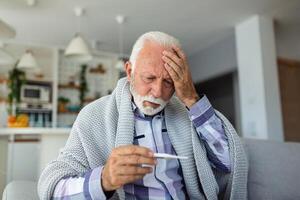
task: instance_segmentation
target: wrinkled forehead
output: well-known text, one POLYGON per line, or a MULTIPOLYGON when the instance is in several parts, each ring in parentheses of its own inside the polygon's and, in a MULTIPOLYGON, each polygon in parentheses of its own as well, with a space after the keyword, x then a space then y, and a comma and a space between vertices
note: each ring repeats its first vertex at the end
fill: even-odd
POLYGON ((138 55, 136 60, 135 67, 141 72, 147 72, 152 71, 158 73, 162 73, 166 76, 168 76, 168 72, 165 70, 164 65, 165 64, 163 60, 162 61, 163 51, 167 50, 168 51, 172 51, 172 48, 170 47, 163 46, 155 42, 149 41, 145 41, 143 48, 141 50, 138 55))

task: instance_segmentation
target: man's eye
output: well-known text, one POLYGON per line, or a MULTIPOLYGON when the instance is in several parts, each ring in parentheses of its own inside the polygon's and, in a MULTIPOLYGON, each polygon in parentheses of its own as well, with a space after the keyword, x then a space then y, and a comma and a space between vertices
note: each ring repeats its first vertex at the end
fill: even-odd
POLYGON ((173 82, 169 81, 164 81, 167 86, 172 86, 173 84, 173 82))
POLYGON ((155 79, 152 77, 147 77, 146 80, 151 81, 155 79))
POLYGON ((144 81, 148 83, 149 83, 155 79, 152 77, 144 77, 144 81))

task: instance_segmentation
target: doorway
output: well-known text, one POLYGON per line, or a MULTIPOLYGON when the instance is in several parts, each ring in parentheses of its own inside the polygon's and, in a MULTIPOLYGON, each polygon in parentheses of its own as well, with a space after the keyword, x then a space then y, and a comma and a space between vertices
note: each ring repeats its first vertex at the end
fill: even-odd
POLYGON ((279 79, 280 91, 282 110, 283 119, 284 133, 285 141, 300 142, 300 61, 291 60, 287 59, 279 58, 278 61, 278 73, 279 79))

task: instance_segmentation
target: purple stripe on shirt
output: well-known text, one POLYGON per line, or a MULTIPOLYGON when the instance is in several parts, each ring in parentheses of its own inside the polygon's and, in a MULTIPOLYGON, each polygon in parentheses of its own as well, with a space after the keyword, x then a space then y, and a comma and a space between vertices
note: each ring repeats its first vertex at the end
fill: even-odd
POLYGON ((203 114, 199 116, 194 119, 193 120, 194 125, 197 127, 199 127, 209 120, 215 113, 214 114, 214 110, 211 106, 210 108, 206 110, 203 114))
POLYGON ((92 172, 89 179, 89 190, 90 196, 91 196, 93 200, 97 200, 106 199, 106 195, 103 190, 102 188, 101 181, 101 176, 103 168, 103 165, 92 170, 92 172))
POLYGON ((210 161, 211 162, 216 166, 216 168, 221 170, 225 172, 230 172, 230 171, 219 159, 211 149, 209 145, 204 141, 204 144, 206 148, 206 151, 209 153, 207 154, 210 161))
POLYGON ((89 185, 89 181, 92 171, 88 171, 85 175, 84 185, 83 187, 83 191, 84 195, 87 200, 92 200, 91 195, 90 197, 89 185))
POLYGON ((200 100, 193 105, 189 110, 189 112, 192 117, 196 117, 202 115, 208 108, 212 107, 212 106, 209 101, 207 97, 205 96, 203 96, 200 100))
POLYGON ((143 185, 144 185, 142 180, 140 181, 142 182, 141 185, 134 185, 134 194, 137 199, 149 199, 149 192, 148 188, 144 187, 143 185))

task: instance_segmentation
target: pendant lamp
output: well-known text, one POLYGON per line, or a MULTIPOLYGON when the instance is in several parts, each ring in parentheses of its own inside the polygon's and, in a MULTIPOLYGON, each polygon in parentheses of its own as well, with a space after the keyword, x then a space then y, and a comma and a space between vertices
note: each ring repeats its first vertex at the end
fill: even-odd
MULTIPOLYGON (((80 32, 80 20, 79 22, 79 32, 77 32, 71 40, 65 51, 65 57, 75 61, 81 62, 85 62, 91 60, 92 58, 92 56, 90 52, 89 46, 80 32)), ((75 16, 79 18, 80 17, 82 17, 85 11, 82 7, 75 7, 74 10, 75 16)))
POLYGON ((125 20, 125 16, 121 15, 117 15, 116 18, 116 20, 119 25, 119 57, 117 63, 115 64, 115 68, 121 71, 125 71, 124 68, 125 63, 123 57, 123 47, 124 43, 123 38, 123 25, 125 20))
POLYGON ((26 51, 22 56, 17 66, 17 68, 22 69, 27 69, 38 68, 38 65, 32 51, 30 50, 26 50, 26 51))

